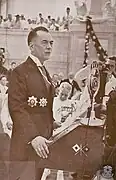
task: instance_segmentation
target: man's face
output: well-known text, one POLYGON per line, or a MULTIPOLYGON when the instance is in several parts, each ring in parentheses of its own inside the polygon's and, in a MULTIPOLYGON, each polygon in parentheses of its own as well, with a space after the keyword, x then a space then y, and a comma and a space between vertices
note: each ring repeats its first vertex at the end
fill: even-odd
POLYGON ((3 53, 3 49, 0 48, 0 55, 3 55, 4 51, 3 53))
POLYGON ((70 13, 70 9, 68 9, 66 11, 68 15, 70 13))
POLYGON ((40 20, 42 18, 42 14, 40 12, 39 16, 40 20))
POLYGON ((106 66, 108 66, 109 72, 111 73, 115 71, 115 61, 113 60, 107 59, 106 66))
POLYGON ((40 61, 42 63, 50 58, 50 57, 52 50, 53 44, 53 40, 51 34, 47 32, 42 31, 38 31, 40 32, 37 32, 37 36, 32 40, 31 50, 32 54, 36 56, 40 61))
POLYGON ((6 77, 2 77, 1 82, 2 85, 5 86, 6 86, 8 82, 7 83, 7 78, 6 77))
POLYGON ((65 89, 61 89, 59 93, 60 100, 63 101, 67 100, 69 96, 69 92, 70 94, 69 90, 65 89))
POLYGON ((59 73, 58 77, 59 81, 63 80, 64 78, 64 74, 63 73, 59 73))
POLYGON ((15 70, 16 65, 14 62, 11 66, 12 71, 14 68, 15 70))
POLYGON ((74 78, 74 74, 72 73, 70 73, 68 77, 70 77, 68 78, 73 80, 74 78))
POLYGON ((54 74, 52 78, 53 80, 53 81, 57 82, 58 80, 58 75, 56 74, 54 74))

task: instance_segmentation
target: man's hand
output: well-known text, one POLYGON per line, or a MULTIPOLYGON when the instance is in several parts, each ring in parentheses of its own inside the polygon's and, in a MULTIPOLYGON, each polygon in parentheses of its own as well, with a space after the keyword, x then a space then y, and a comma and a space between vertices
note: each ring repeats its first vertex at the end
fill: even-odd
POLYGON ((50 141, 45 138, 41 136, 37 136, 36 138, 32 140, 31 145, 32 143, 32 146, 36 152, 37 154, 38 155, 42 158, 47 158, 49 153, 48 144, 49 144, 53 141, 50 141))

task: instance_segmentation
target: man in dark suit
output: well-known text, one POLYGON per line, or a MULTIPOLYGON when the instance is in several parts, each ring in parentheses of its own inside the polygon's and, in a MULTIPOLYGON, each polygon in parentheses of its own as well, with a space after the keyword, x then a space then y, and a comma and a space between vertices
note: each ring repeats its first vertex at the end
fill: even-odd
MULTIPOLYGON (((51 35, 48 30, 44 27, 37 27, 30 32, 28 36, 28 45, 30 49, 30 55, 25 62, 20 65, 13 70, 11 79, 9 85, 9 94, 8 101, 10 114, 13 121, 13 129, 11 141, 10 158, 12 162, 10 166, 10 172, 9 177, 10 175, 11 180, 15 180, 19 179, 22 180, 21 175, 21 171, 18 166, 22 162, 26 162, 30 161, 35 163, 35 175, 34 180, 40 180, 44 169, 38 169, 39 158, 47 158, 49 154, 49 150, 48 146, 50 142, 48 139, 51 137, 53 130, 53 122, 52 105, 53 101, 54 91, 49 74, 43 65, 45 61, 49 59, 52 50, 53 44, 53 40, 51 35), (12 161, 19 162, 19 163, 14 163, 14 166, 12 161), (17 166, 17 170, 15 170, 17 166)), ((29 180, 29 173, 27 178, 25 178, 29 180)), ((24 164, 22 170, 24 170, 24 164)))
POLYGON ((75 90, 79 92, 81 92, 81 90, 78 84, 74 79, 74 75, 73 72, 70 72, 68 75, 68 79, 65 79, 61 81, 61 83, 64 82, 68 82, 70 85, 71 83, 72 89, 69 99, 71 99, 75 93, 74 92, 75 90))
POLYGON ((12 72, 16 67, 17 63, 16 65, 16 62, 13 61, 11 64, 11 67, 8 72, 8 80, 10 80, 11 75, 12 77, 12 72))

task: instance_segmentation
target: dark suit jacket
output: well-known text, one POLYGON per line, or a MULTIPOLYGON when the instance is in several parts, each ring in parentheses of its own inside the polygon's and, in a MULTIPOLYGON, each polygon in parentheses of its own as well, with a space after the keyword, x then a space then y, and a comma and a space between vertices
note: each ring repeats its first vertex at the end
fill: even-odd
MULTIPOLYGON (((29 142, 37 136, 42 136, 48 139, 49 139, 52 134, 53 128, 53 119, 52 106, 54 93, 53 92, 53 87, 51 84, 50 91, 48 92, 44 79, 36 65, 30 57, 28 57, 28 59, 23 63, 19 66, 12 72, 12 76, 9 85, 9 97, 8 95, 9 110, 14 124, 13 125, 13 130, 11 142, 11 160, 24 160, 31 159, 31 158, 35 152, 34 149, 30 150, 31 146, 31 143, 29 146, 28 142, 29 142), (43 98, 47 99, 47 106, 43 107, 41 107, 39 103, 34 107, 30 107, 28 104, 28 98, 33 96, 36 97, 38 101, 39 102, 41 98, 43 98)), ((51 80, 49 74, 47 73, 49 80, 50 82, 51 80)))
POLYGON ((81 92, 81 90, 78 84, 74 79, 71 84, 69 80, 70 79, 65 79, 60 82, 62 83, 63 82, 67 82, 72 85, 72 89, 71 93, 70 98, 73 96, 74 90, 75 88, 76 90, 81 92))
POLYGON ((110 98, 109 99, 107 105, 107 111, 106 126, 106 134, 108 135, 107 140, 107 141, 110 146, 114 146, 116 143, 116 91, 114 90, 112 90, 109 95, 110 98))
POLYGON ((97 104, 101 104, 104 96, 105 94, 105 89, 107 74, 104 72, 100 72, 100 85, 97 95, 96 94, 95 100, 97 104))

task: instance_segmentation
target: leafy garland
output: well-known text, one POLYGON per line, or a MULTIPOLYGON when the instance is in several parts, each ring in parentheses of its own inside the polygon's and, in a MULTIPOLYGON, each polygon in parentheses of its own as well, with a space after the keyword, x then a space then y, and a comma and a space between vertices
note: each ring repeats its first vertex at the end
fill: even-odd
POLYGON ((86 25, 85 41, 85 44, 84 57, 83 67, 86 67, 87 65, 89 54, 89 45, 90 37, 92 41, 97 52, 98 59, 101 61, 104 61, 105 62, 106 57, 108 57, 107 51, 103 49, 103 48, 100 43, 97 36, 96 35, 92 25, 91 18, 92 17, 87 16, 86 25))

